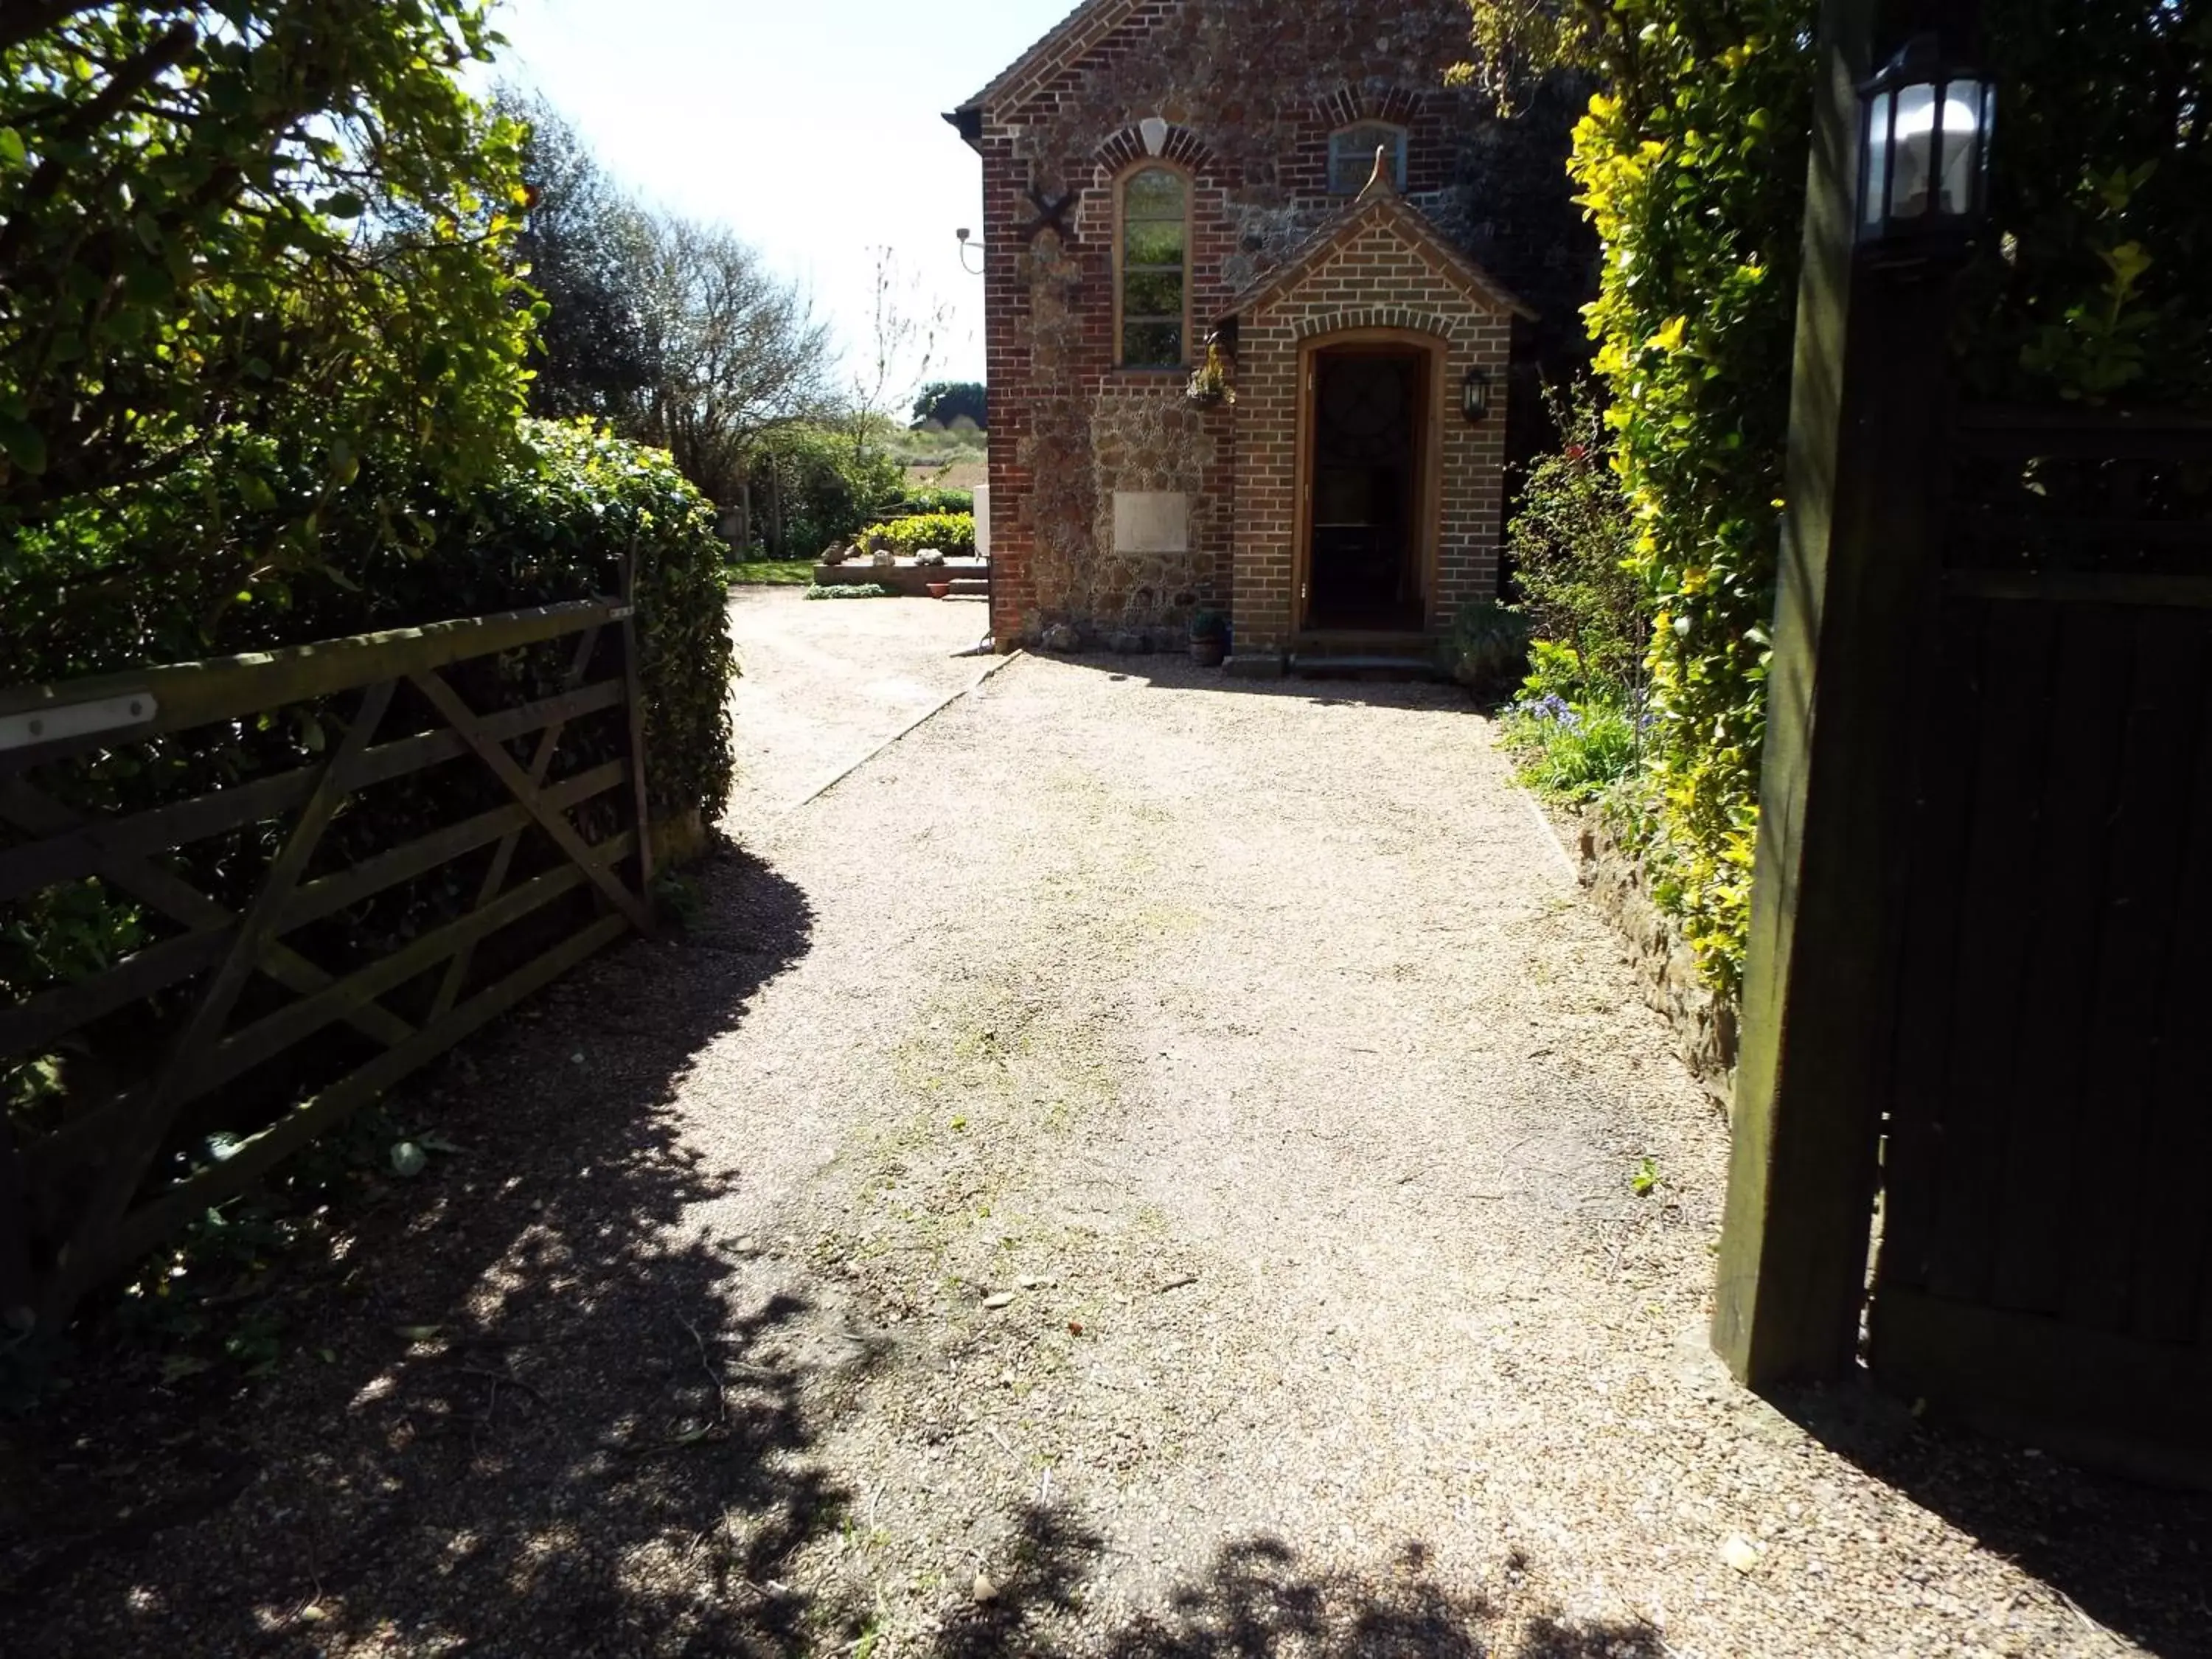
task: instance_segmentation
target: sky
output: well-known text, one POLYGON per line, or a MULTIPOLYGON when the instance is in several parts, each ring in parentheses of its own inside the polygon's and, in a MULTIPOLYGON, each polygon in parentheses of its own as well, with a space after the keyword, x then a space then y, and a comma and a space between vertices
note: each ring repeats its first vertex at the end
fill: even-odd
POLYGON ((951 325, 927 379, 982 380, 982 283, 962 270, 956 228, 980 232, 981 161, 940 117, 985 85, 1072 9, 1075 0, 996 0, 938 6, 913 0, 506 0, 496 25, 511 43, 488 78, 538 89, 573 122, 613 177, 652 204, 728 226, 806 289, 855 364, 870 334, 874 248, 890 247, 918 304, 951 307, 951 325))

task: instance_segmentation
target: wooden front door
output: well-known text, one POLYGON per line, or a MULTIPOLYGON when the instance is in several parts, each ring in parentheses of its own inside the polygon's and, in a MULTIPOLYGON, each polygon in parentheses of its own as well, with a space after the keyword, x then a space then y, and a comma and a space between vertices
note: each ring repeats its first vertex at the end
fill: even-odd
POLYGON ((1310 630, 1419 631, 1425 625, 1424 559, 1430 356, 1409 348, 1359 346, 1316 352, 1309 380, 1308 529, 1303 623, 1310 630))

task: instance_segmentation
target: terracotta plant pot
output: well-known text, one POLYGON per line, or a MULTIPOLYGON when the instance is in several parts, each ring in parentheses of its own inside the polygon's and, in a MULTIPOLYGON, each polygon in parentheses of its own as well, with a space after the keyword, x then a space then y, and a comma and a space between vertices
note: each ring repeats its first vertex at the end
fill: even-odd
POLYGON ((1189 642, 1189 652, 1192 660, 1199 665, 1206 667, 1219 666, 1224 659, 1226 641, 1219 634, 1192 637, 1189 642))
POLYGON ((951 581, 925 583, 926 592, 933 599, 943 600, 949 595, 951 590, 951 581))

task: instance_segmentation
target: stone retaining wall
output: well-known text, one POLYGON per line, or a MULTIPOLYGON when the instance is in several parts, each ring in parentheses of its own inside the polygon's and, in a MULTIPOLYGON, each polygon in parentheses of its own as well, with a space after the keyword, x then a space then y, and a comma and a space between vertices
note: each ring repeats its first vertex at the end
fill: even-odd
POLYGON ((1579 871, 1582 884, 1625 939, 1644 984, 1646 1003, 1668 1018, 1678 1035, 1678 1052, 1699 1082, 1724 1110, 1731 1104, 1738 1047, 1738 1010, 1734 999, 1718 995, 1706 984, 1676 921, 1661 909, 1651 897, 1643 860, 1594 810, 1580 815, 1579 871))

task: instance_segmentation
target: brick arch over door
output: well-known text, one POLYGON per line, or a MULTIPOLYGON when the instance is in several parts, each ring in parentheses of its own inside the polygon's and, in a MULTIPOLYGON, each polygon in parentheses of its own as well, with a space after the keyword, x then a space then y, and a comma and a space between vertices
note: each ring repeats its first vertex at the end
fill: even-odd
POLYGON ((1431 336, 1448 344, 1458 336, 1455 319, 1431 313, 1394 307, 1372 307, 1331 312, 1297 318, 1293 337, 1302 343, 1322 336, 1358 331, 1395 330, 1431 336))

